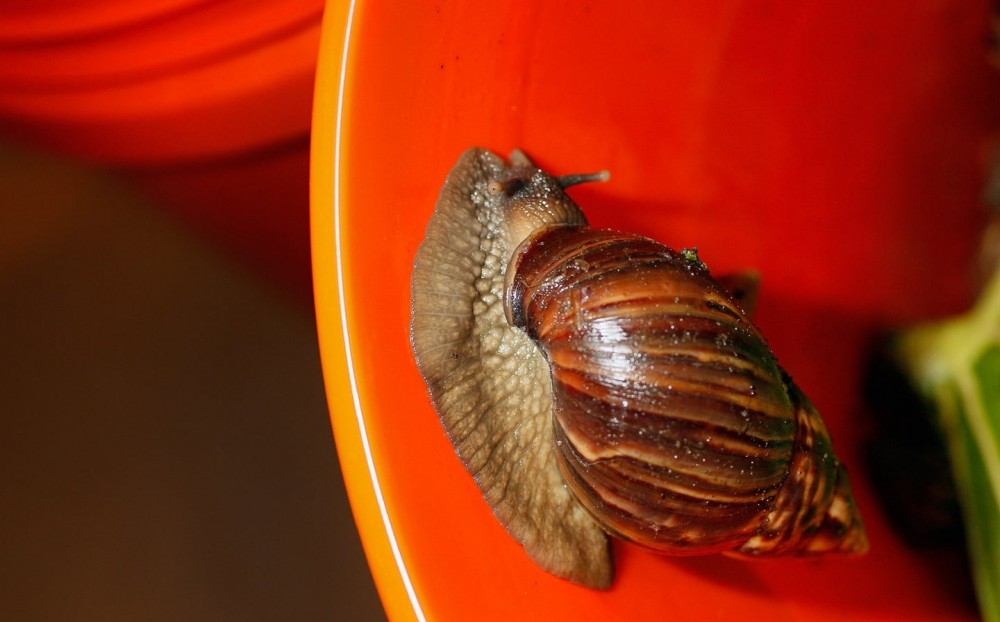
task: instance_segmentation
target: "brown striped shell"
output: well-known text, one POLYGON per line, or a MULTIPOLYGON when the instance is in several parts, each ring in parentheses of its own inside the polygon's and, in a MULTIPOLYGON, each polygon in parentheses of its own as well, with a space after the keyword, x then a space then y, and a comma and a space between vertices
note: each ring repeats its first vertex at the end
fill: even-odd
POLYGON ((523 329, 540 345, 551 367, 556 446, 560 469, 571 488, 609 532, 660 551, 683 554, 731 550, 746 554, 853 552, 862 544, 859 518, 851 502, 847 476, 834 454, 821 419, 778 365, 759 331, 693 253, 679 253, 644 237, 585 227, 560 226, 543 229, 517 248, 508 270, 507 310, 510 324, 523 329))
POLYGON ((411 340, 416 358, 444 427, 500 522, 538 564, 557 575, 593 587, 608 587, 614 574, 605 532, 662 552, 677 554, 724 552, 739 555, 862 553, 868 545, 844 469, 833 453, 827 431, 814 408, 778 365, 762 336, 732 296, 714 280, 693 252, 677 252, 644 237, 593 229, 563 188, 598 176, 551 177, 515 151, 509 166, 487 150, 469 149, 449 174, 415 261, 412 282, 411 340))

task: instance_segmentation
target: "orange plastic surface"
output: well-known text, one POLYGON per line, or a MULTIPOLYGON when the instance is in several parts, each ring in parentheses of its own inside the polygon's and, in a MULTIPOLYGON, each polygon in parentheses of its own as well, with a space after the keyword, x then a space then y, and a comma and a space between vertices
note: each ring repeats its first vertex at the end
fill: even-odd
POLYGON ((13 33, 0 34, 0 125, 6 134, 80 156, 124 165, 161 165, 223 157, 281 143, 308 134, 323 0, 290 0, 278 3, 261 0, 162 1, 156 2, 105 0, 87 4, 92 13, 80 23, 73 3, 48 2, 31 8, 0 10, 0 18, 9 13, 13 33))
POLYGON ((0 45, 0 89, 19 92, 25 95, 31 91, 97 88, 137 81, 156 79, 172 73, 181 73, 228 59, 268 45, 308 25, 319 25, 322 3, 311 1, 285 2, 279 12, 269 0, 215 0, 189 10, 171 11, 147 21, 141 21, 126 28, 113 28, 80 36, 46 37, 29 43, 0 45))
POLYGON ((312 298, 308 235, 308 140, 324 0, 33 0, 0 3, 0 132, 5 138, 120 167, 146 195, 256 272, 309 305, 312 298))
POLYGON ((112 30, 134 26, 216 1, 212 0, 147 0, 140 2, 133 0, 95 0, 87 3, 77 0, 34 0, 30 2, 8 2, 0 6, 0 21, 4 26, 0 36, 0 44, 34 44, 47 39, 84 37, 112 30))
POLYGON ((968 272, 981 219, 979 200, 988 138, 1000 127, 1000 82, 984 56, 990 6, 985 2, 839 2, 835 3, 639 2, 618 8, 592 2, 376 2, 332 3, 326 13, 313 131, 312 228, 316 300, 324 367, 336 440, 357 521, 381 596, 393 620, 973 620, 977 613, 959 567, 942 564, 901 543, 878 507, 859 457, 867 426, 860 409, 859 370, 867 341, 878 327, 959 311, 973 295, 968 272), (668 558, 616 543, 617 579, 608 592, 590 591, 549 575, 535 566, 495 519, 448 441, 427 397, 408 344, 410 266, 444 178, 462 150, 475 144, 505 153, 518 146, 556 175, 608 168, 612 181, 571 191, 595 225, 638 231, 675 246, 698 246, 701 258, 717 273, 754 265, 764 275, 757 319, 779 359, 824 414, 839 454, 849 467, 871 542, 872 553, 861 559, 739 561, 724 557, 668 558))

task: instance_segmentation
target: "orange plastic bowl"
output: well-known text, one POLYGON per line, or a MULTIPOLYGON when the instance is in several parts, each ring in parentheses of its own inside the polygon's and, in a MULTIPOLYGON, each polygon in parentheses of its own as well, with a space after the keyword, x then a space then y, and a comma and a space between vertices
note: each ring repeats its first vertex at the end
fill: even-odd
POLYGON ((986 138, 997 129, 998 82, 984 55, 989 6, 953 0, 916 4, 899 1, 796 4, 643 2, 620 8, 585 2, 479 3, 335 3, 325 17, 313 133, 312 230, 317 311, 334 431, 359 529, 385 606, 393 619, 935 620, 976 618, 962 582, 901 542, 882 515, 858 457, 865 433, 857 380, 867 340, 878 326, 957 311, 971 299, 967 274, 981 217, 978 204, 986 138), (824 414, 839 453, 850 468, 873 548, 861 559, 737 561, 722 556, 668 559, 616 542, 617 579, 609 592, 589 591, 539 570, 499 525, 444 435, 412 357, 408 342, 410 266, 445 176, 463 149, 473 144, 505 153, 519 146, 556 174, 609 168, 612 181, 572 191, 595 225, 638 231, 675 246, 699 246, 701 256, 717 273, 754 265, 765 279, 756 318, 782 361, 824 414))
POLYGON ((0 7, 0 124, 5 134, 89 159, 125 165, 161 166, 229 156, 289 141, 309 132, 310 107, 323 0, 291 0, 284 2, 235 2, 228 0, 99 0, 87 3, 63 0, 43 0, 0 7))
POLYGON ((308 231, 308 140, 323 0, 92 0, 35 0, 0 5, 0 134, 92 161, 115 165, 159 205, 174 213, 253 269, 304 301, 311 301, 308 231))

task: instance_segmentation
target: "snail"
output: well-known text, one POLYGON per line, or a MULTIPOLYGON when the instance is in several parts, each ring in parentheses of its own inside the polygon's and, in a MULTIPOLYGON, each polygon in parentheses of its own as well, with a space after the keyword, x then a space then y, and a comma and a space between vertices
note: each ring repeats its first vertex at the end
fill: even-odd
POLYGON ((861 554, 869 545, 844 467, 834 455, 828 433, 815 408, 783 370, 736 297, 714 279, 693 250, 676 251, 642 236, 592 228, 565 189, 578 183, 607 179, 607 173, 554 177, 539 169, 518 149, 508 162, 485 149, 467 149, 448 175, 415 258, 411 284, 411 345, 432 402, 451 441, 497 518, 536 563, 553 574, 592 588, 609 588, 614 577, 608 534, 662 553, 682 555, 722 552, 741 557, 832 553, 861 554))

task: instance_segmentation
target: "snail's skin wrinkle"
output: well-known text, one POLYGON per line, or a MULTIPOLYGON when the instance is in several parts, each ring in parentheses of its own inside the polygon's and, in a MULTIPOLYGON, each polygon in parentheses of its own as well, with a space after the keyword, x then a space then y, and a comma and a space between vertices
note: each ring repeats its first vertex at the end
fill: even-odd
MULTIPOLYGON (((411 343, 440 418, 462 461, 473 476, 500 522, 536 563, 552 573, 592 587, 608 588, 613 572, 607 536, 569 492, 558 470, 554 449, 551 384, 548 364, 532 340, 522 331, 507 325, 502 302, 507 261, 522 232, 511 232, 509 213, 523 213, 525 218, 515 219, 514 228, 524 229, 546 223, 546 218, 566 218, 567 209, 558 200, 562 194, 544 197, 542 204, 520 205, 502 193, 490 192, 489 181, 508 180, 523 169, 510 169, 496 156, 478 148, 465 152, 446 180, 415 262, 412 283, 411 343)), ((532 184, 546 182, 529 167, 532 184)), ((584 222, 575 205, 568 213, 584 222)))

